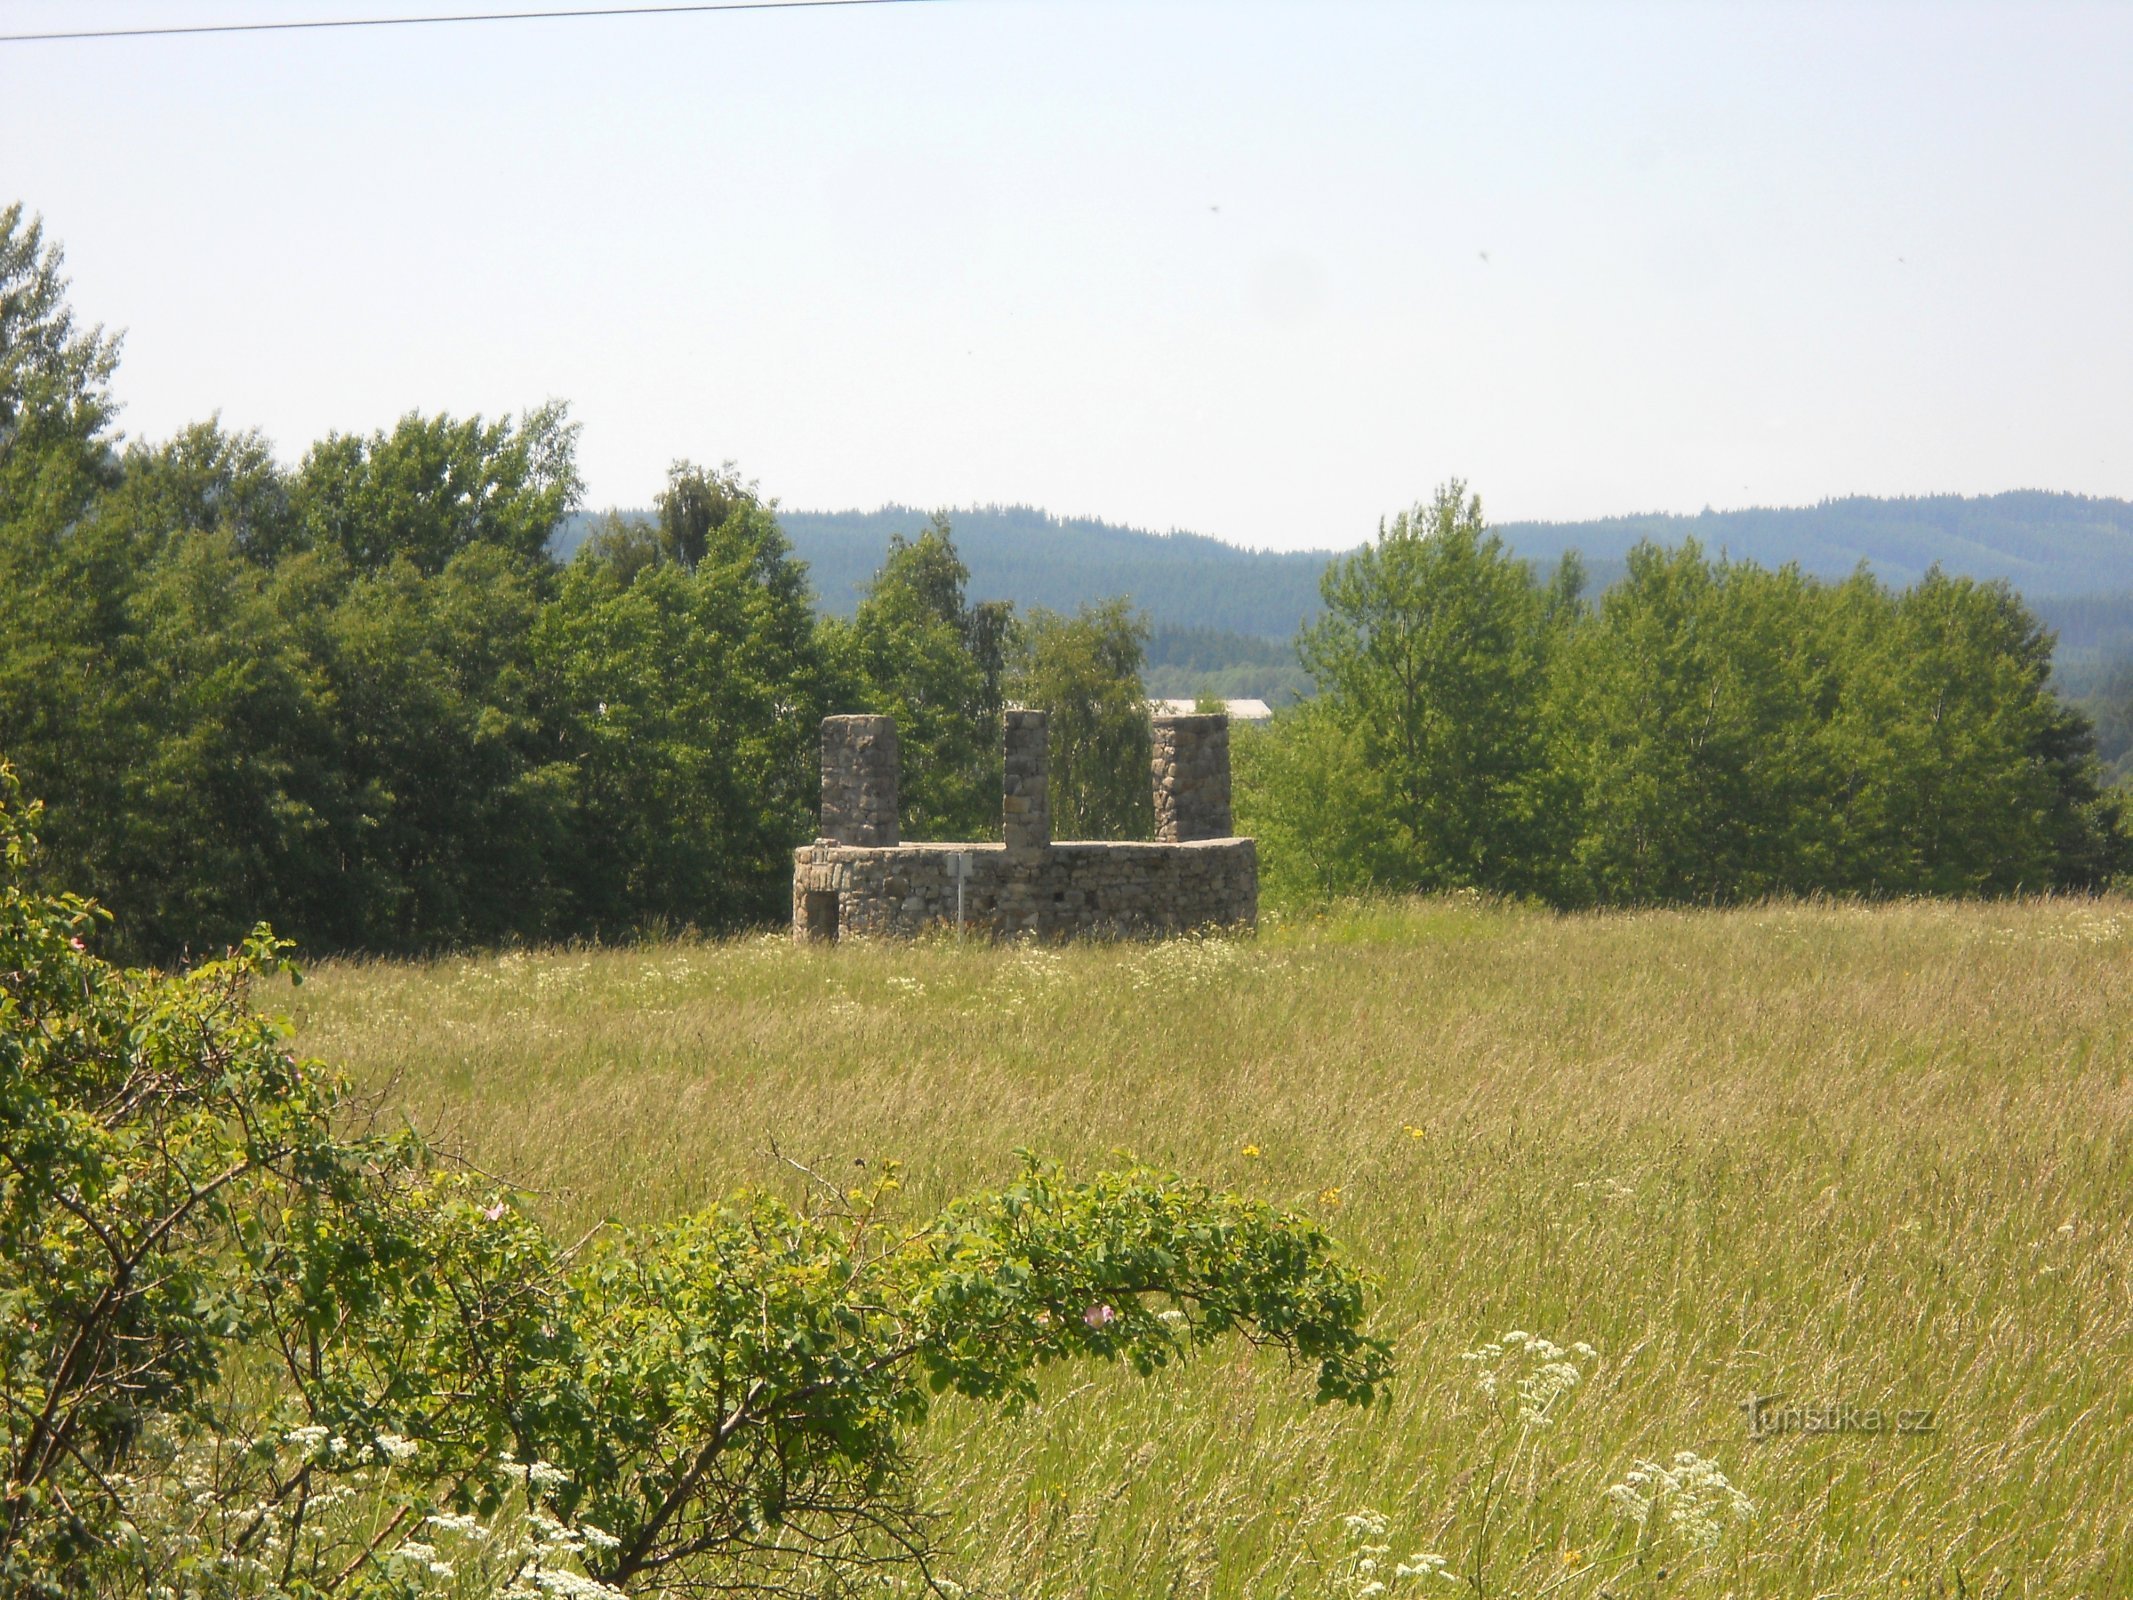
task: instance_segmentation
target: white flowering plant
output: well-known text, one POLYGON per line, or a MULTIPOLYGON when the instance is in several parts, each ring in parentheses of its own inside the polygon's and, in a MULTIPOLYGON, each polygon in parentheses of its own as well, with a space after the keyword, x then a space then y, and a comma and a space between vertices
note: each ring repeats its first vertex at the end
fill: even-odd
POLYGON ((1717 1463, 1694 1452, 1682 1450, 1665 1463, 1637 1460, 1623 1480, 1609 1487, 1604 1496, 1620 1517, 1636 1529, 1636 1560, 1640 1566, 1650 1566, 1671 1552, 1706 1552, 1719 1546, 1730 1532, 1752 1520, 1757 1511, 1751 1499, 1732 1483, 1717 1463))
POLYGON ((1492 1414, 1514 1422, 1520 1430, 1546 1429, 1598 1360, 1596 1348, 1582 1340, 1561 1346, 1546 1336, 1513 1329, 1461 1355, 1473 1372, 1472 1392, 1492 1414))
POLYGON ((102 915, 90 902, 30 889, 27 821, 0 766, 0 1590, 10 1596, 509 1597, 698 1591, 826 1592, 843 1580, 910 1571, 939 1592, 906 1452, 911 1431, 943 1391, 1014 1407, 1034 1397, 1036 1372, 1057 1360, 1115 1360, 1147 1375, 1227 1334, 1272 1347, 1314 1370, 1320 1402, 1369 1403, 1388 1381, 1390 1351, 1363 1332, 1366 1283, 1310 1219, 1135 1165, 1080 1181, 1026 1154, 1018 1180, 917 1221, 899 1216, 895 1169, 849 1192, 811 1174, 799 1200, 753 1191, 661 1228, 612 1228, 564 1249, 487 1179, 445 1167, 407 1133, 377 1133, 339 1075, 289 1051, 287 1026, 253 1009, 252 986, 287 964, 287 947, 263 929, 226 958, 177 975, 112 967, 89 950, 102 915))
POLYGON ((1395 1556, 1389 1519, 1373 1509, 1349 1513, 1340 1520, 1349 1547, 1330 1569, 1327 1592, 1344 1600, 1376 1600, 1383 1595, 1431 1591, 1445 1593, 1428 1582, 1433 1579, 1464 1588, 1465 1581, 1441 1554, 1414 1552, 1403 1559, 1395 1556))
POLYGON ((1484 1593, 1503 1498, 1523 1480, 1529 1501, 1539 1492, 1542 1443, 1600 1358, 1596 1349, 1582 1340, 1563 1345, 1544 1335, 1516 1328, 1461 1354, 1469 1401, 1478 1411, 1477 1445, 1487 1456, 1473 1475, 1480 1507, 1461 1579, 1477 1594, 1484 1593))

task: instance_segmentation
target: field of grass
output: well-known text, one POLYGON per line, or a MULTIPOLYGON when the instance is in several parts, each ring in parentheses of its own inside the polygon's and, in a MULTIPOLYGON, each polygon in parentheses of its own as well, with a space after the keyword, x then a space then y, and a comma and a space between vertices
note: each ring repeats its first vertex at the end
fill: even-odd
POLYGON ((670 1215, 740 1184, 788 1184, 769 1146, 825 1164, 904 1161, 914 1210, 1010 1174, 1018 1145, 1091 1168, 1117 1150, 1314 1211, 1382 1282, 1374 1330, 1396 1341, 1401 1373, 1391 1405, 1366 1413, 1312 1409, 1302 1377, 1237 1350, 1151 1381, 1077 1368, 1018 1420, 950 1405, 924 1440, 955 1575, 991 1595, 1120 1597, 1476 1593, 1390 1570, 1413 1551, 1440 1552, 1485 1595, 2133 1595, 2133 903, 2105 901, 1565 917, 1445 901, 1361 909, 1269 927, 1256 940, 1048 950, 932 945, 802 950, 778 938, 386 965, 326 964, 275 1004, 296 1016, 305 1050, 347 1063, 432 1135, 531 1190, 559 1227, 670 1215), (1641 1536, 1605 1494, 1639 1462, 1709 1457, 1754 1504, 1705 1549, 1655 1514, 1641 1536), (1512 1329, 1596 1347, 1588 1378, 1529 1431, 1478 1392, 1472 1350, 1512 1329), (1773 1393, 1793 1407, 1850 1406, 1853 1431, 1749 1437, 1744 1401, 1773 1393), (1932 1431, 1894 1432, 1895 1413, 1931 1410, 1932 1431), (1385 1519, 1382 1541, 1342 1519, 1366 1509, 1385 1519), (1357 1570, 1362 1543, 1391 1546, 1374 1574, 1357 1570))

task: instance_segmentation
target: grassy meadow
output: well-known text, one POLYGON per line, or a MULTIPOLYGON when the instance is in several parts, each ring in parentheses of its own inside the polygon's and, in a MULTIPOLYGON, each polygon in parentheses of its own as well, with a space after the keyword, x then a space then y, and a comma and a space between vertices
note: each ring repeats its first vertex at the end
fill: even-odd
POLYGON ((903 1161, 913 1210, 1010 1175, 1018 1145, 1088 1168, 1121 1151, 1314 1212, 1382 1283, 1374 1330, 1396 1342, 1401 1372, 1391 1404, 1366 1413, 1312 1408, 1306 1379, 1237 1346, 1150 1381, 1084 1367, 1053 1374, 1043 1405, 1013 1420, 949 1404, 922 1441, 953 1575, 991 1595, 1120 1597, 1369 1594, 1824 1596, 2133 1595, 2133 904, 2109 900, 1569 916, 1450 901, 1364 907, 1272 924, 1253 940, 1045 949, 947 944, 799 949, 781 937, 389 964, 325 963, 272 1003, 295 1016, 303 1049, 344 1063, 433 1137, 525 1188, 559 1230, 673 1215, 741 1184, 790 1186, 770 1146, 828 1167, 903 1161), (1714 1461, 1755 1506, 1706 1546, 1656 1512, 1640 1531, 1605 1494, 1637 1467, 1686 1450, 1714 1461), (1470 1352, 1512 1329, 1596 1347, 1584 1381, 1533 1430, 1480 1392, 1470 1352), (1850 1408, 1853 1431, 1748 1437, 1748 1397, 1850 1408), (1393 1574, 1417 1551, 1443 1554, 1461 1581, 1393 1574))

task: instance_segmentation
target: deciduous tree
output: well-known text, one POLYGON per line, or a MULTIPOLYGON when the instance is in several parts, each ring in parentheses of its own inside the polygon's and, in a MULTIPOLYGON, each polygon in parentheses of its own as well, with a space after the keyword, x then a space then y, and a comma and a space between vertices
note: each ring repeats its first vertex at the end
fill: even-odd
POLYGON ((1037 607, 1019 623, 1009 687, 1016 702, 1048 711, 1049 804, 1056 838, 1141 839, 1153 832, 1153 809, 1150 783, 1151 725, 1141 674, 1149 626, 1126 599, 1120 598, 1084 606, 1071 617, 1037 607))

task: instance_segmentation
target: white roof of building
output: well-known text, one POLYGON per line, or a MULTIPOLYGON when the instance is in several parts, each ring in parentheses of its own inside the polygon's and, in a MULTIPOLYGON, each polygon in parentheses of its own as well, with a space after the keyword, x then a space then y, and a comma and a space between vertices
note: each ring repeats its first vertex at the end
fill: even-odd
MULTIPOLYGON (((1232 721, 1259 722, 1270 720, 1273 714, 1271 707, 1262 698, 1225 699, 1220 704, 1232 721)), ((1158 715, 1186 715, 1194 712, 1199 702, 1189 698, 1158 698, 1149 700, 1151 711, 1158 715)))

